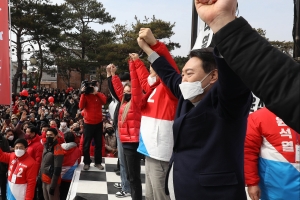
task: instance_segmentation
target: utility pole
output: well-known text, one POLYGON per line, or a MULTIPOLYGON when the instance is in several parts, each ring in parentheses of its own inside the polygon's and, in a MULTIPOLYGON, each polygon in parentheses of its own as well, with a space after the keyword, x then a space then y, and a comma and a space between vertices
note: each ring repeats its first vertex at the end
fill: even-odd
POLYGON ((299 62, 300 60, 300 0, 294 0, 294 20, 293 35, 294 45, 293 54, 293 58, 299 62))
POLYGON ((192 49, 196 41, 198 32, 198 16, 194 2, 194 0, 192 0, 192 17, 191 32, 191 48, 189 49, 192 49))

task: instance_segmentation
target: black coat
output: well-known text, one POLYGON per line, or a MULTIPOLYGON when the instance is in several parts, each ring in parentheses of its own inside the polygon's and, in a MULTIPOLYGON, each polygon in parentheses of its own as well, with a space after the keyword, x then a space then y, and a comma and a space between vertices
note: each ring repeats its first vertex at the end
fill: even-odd
POLYGON ((232 70, 241 77, 243 81, 253 92, 253 93, 263 101, 268 109, 283 120, 286 124, 300 134, 300 64, 295 62, 292 58, 273 47, 263 38, 241 17, 228 24, 216 33, 213 40, 220 52, 232 70))
POLYGON ((151 64, 153 68, 162 80, 179 100, 173 127, 174 141, 173 156, 172 154, 174 188, 176 200, 215 200, 219 199, 242 200, 246 200, 244 176, 244 141, 246 130, 247 118, 252 100, 252 96, 250 91, 233 72, 227 65, 223 59, 217 58, 219 79, 196 107, 189 101, 183 99, 179 86, 181 82, 181 75, 176 72, 163 57, 160 57, 151 64))

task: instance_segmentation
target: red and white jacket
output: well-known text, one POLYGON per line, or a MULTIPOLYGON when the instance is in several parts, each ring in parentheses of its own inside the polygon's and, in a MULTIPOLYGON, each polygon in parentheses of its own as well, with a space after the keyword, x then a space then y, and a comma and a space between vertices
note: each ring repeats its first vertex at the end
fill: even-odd
POLYGON ((288 126, 278 117, 271 112, 266 108, 262 108, 249 115, 248 120, 247 131, 245 140, 244 161, 245 184, 249 186, 259 185, 261 190, 261 199, 298 199, 300 195, 299 185, 300 179, 300 163, 296 163, 296 146, 299 145, 300 135, 288 126))
POLYGON ((23 156, 19 157, 20 158, 16 157, 15 153, 5 153, 0 148, 0 162, 3 162, 9 164, 8 175, 7 200, 13 199, 22 200, 31 200, 34 198, 36 182, 36 178, 38 173, 39 167, 35 160, 26 152, 23 156))
MULTIPOLYGON (((166 85, 161 81, 152 92, 147 100, 146 106, 142 109, 142 113, 140 133, 140 140, 138 150, 138 152, 155 159, 164 161, 168 162, 171 157, 173 149, 173 130, 172 128, 174 120, 178 99, 174 96, 166 85)), ((151 90, 147 80, 149 73, 142 61, 138 61, 135 65, 141 86, 146 93, 151 90)), ((166 46, 162 42, 156 41, 158 42, 154 45, 150 47, 161 56, 164 56, 174 69, 179 73, 180 73, 177 66, 175 62, 171 56, 166 46)))
MULTIPOLYGON (((120 106, 118 118, 118 130, 120 137, 121 142, 124 143, 135 143, 139 142, 139 137, 141 117, 141 100, 143 95, 141 86, 140 86, 137 74, 135 70, 135 65, 137 61, 130 61, 129 64, 131 83, 131 104, 126 118, 124 122, 122 122, 122 115, 124 111, 125 106, 128 102, 125 102, 120 106)), ((115 92, 116 93, 118 97, 120 102, 122 102, 123 96, 123 86, 119 77, 117 76, 113 76, 112 78, 112 82, 115 92)))

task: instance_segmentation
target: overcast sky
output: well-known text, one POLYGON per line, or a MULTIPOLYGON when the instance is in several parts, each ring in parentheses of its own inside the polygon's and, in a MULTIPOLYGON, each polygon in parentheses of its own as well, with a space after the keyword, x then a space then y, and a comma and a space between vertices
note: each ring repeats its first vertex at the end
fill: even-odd
MULTIPOLYGON (((162 19, 162 20, 176 23, 174 30, 175 35, 171 39, 172 41, 180 43, 181 47, 182 48, 172 51, 173 56, 174 55, 186 56, 190 50, 192 6, 193 0, 150 0, 146 1, 130 0, 97 0, 103 3, 105 9, 112 16, 116 18, 114 23, 121 24, 125 24, 126 21, 129 24, 134 21, 135 14, 140 19, 144 19, 144 15, 151 18, 154 14, 157 19, 162 19)), ((243 16, 254 28, 261 28, 266 30, 266 37, 271 40, 288 41, 292 41, 293 15, 294 17, 293 0, 239 0, 239 16, 243 16)), ((92 27, 96 30, 111 29, 112 24, 102 25, 98 25, 94 24, 92 27)), ((50 0, 54 3, 62 4, 64 0, 50 0)))

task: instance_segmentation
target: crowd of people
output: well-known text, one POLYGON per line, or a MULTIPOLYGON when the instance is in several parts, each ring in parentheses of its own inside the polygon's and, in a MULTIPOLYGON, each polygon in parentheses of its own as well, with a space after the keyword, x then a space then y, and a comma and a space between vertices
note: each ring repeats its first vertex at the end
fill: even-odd
POLYGON ((66 199, 73 173, 83 157, 83 170, 89 170, 92 162, 98 170, 103 170, 102 156, 118 156, 120 183, 114 183, 115 187, 121 190, 115 194, 119 198, 131 196, 133 200, 142 200, 141 165, 141 158, 145 156, 145 168, 146 182, 145 195, 147 200, 170 200, 227 199, 246 200, 245 185, 252 200, 285 199, 298 199, 300 195, 299 184, 300 180, 299 107, 299 64, 275 49, 264 39, 257 34, 244 19, 235 17, 236 0, 194 0, 199 15, 211 28, 215 34, 213 41, 216 46, 191 51, 187 62, 181 73, 164 43, 156 39, 150 28, 140 28, 137 40, 138 45, 147 55, 150 63, 149 70, 136 53, 130 53, 128 59, 129 73, 118 73, 115 64, 107 64, 106 71, 111 99, 98 91, 99 85, 98 81, 84 82, 81 88, 75 90, 71 88, 61 91, 51 89, 24 91, 19 95, 13 95, 13 106, 2 106, 0 152, 0 182, 2 199, 66 199), (266 107, 248 115, 252 102, 252 92, 264 101, 266 107), (103 109, 104 104, 109 104, 108 109, 103 109), (259 56, 265 52, 268 56, 259 56))
MULTIPOLYGON (((6 199, 66 199, 74 171, 81 161, 81 156, 85 157, 84 161, 88 159, 92 156, 96 160, 99 154, 102 161, 102 156, 116 157, 117 147, 115 134, 109 114, 104 107, 107 97, 102 94, 104 101, 100 102, 98 109, 100 114, 97 119, 103 126, 98 135, 100 138, 100 145, 94 137, 86 138, 85 129, 91 134, 88 126, 89 122, 88 108, 78 109, 81 105, 79 96, 91 96, 88 94, 80 94, 79 89, 68 88, 67 90, 51 89, 39 89, 34 88, 30 89, 25 89, 18 94, 12 94, 13 101, 12 105, 0 105, 0 129, 1 133, 0 148, 0 178, 1 196, 3 200, 6 199)), ((92 116, 93 120, 97 117, 92 116)))

